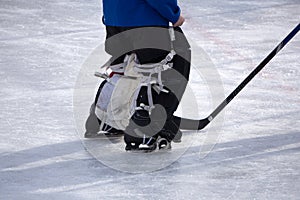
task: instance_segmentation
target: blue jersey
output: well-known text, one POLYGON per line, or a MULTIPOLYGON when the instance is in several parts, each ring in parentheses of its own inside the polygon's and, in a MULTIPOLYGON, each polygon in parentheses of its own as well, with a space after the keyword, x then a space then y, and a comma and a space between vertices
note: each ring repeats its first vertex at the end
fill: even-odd
POLYGON ((103 0, 103 11, 104 15, 103 20, 104 24, 108 26, 130 27, 151 26, 168 26, 170 21, 173 25, 179 19, 180 13, 180 9, 177 3, 177 0, 103 0))

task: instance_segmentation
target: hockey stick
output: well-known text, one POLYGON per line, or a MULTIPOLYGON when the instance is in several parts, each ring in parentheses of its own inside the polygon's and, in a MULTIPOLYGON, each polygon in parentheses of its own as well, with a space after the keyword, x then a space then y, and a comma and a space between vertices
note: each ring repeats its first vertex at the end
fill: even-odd
POLYGON ((203 119, 197 120, 187 119, 174 116, 174 122, 179 126, 180 124, 180 129, 191 130, 200 130, 204 128, 222 111, 234 98, 249 82, 253 79, 280 50, 297 34, 300 28, 300 22, 286 37, 281 43, 277 45, 277 46, 260 64, 245 78, 243 82, 239 84, 235 90, 213 111, 209 116, 203 119))

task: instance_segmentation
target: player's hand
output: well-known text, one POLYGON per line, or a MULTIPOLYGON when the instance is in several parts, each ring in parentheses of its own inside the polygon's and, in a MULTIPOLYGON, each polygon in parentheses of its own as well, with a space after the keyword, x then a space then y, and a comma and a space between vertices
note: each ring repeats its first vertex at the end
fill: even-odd
POLYGON ((180 16, 177 22, 174 24, 172 25, 175 27, 181 26, 185 21, 185 18, 184 17, 180 15, 180 16))

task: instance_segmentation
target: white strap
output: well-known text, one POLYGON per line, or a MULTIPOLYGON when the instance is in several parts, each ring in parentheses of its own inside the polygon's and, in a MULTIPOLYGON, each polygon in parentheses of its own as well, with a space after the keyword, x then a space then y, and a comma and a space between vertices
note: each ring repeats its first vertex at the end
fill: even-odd
POLYGON ((175 39, 175 34, 174 27, 171 26, 169 29, 169 33, 171 41, 171 42, 175 41, 176 37, 175 39))

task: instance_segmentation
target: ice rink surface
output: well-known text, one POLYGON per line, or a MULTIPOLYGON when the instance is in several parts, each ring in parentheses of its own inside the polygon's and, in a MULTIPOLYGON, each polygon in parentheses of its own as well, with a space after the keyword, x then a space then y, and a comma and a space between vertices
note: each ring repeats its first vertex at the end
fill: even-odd
MULTIPOLYGON (((78 81, 86 79, 80 76, 88 58, 95 49, 103 44, 105 36, 104 27, 101 23, 102 9, 101 1, 83 1, 47 0, 49 1, 1 0, 0 5, 0 45, 1 118, 0 141, 0 199, 108 199, 287 199, 299 199, 300 169, 300 37, 299 33, 225 109, 223 113, 205 129, 197 133, 185 132, 182 144, 189 138, 193 140, 179 157, 174 156, 181 147, 178 143, 168 155, 176 158, 173 162, 161 168, 147 172, 135 171, 135 167, 143 164, 143 159, 153 160, 153 165, 160 164, 159 156, 154 156, 142 154, 134 155, 137 159, 134 166, 132 161, 118 157, 112 144, 99 153, 114 162, 120 158, 120 165, 133 169, 129 173, 107 163, 103 163, 90 154, 82 137, 74 107, 76 101, 74 97, 78 81)), ((190 86, 197 100, 197 106, 178 113, 186 117, 204 118, 215 108, 207 78, 219 78, 225 96, 229 94, 300 21, 300 0, 272 0, 268 1, 250 0, 207 1, 191 0, 179 1, 186 20, 183 29, 195 50, 193 56, 190 86), (212 63, 211 67, 219 74, 211 77, 200 69, 207 67, 204 63, 212 63), (204 53, 198 54, 200 48, 204 53)), ((85 102, 87 107, 82 114, 82 119, 86 118, 91 99, 85 102)), ((122 158, 132 154, 121 152, 122 158)), ((98 81, 90 74, 91 80, 98 81)))

